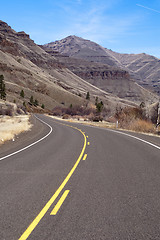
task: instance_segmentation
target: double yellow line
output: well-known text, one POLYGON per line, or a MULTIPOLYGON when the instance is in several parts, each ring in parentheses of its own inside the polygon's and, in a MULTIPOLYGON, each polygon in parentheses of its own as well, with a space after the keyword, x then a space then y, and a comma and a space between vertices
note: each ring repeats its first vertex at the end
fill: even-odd
MULTIPOLYGON (((86 136, 84 132, 77 128, 69 125, 61 124, 67 126, 68 126, 79 131, 84 137, 84 144, 82 150, 78 159, 69 173, 60 186, 57 190, 44 207, 33 221, 26 230, 21 236, 19 239, 20 240, 25 240, 29 237, 32 232, 36 227, 40 221, 49 209, 53 203, 65 186, 71 177, 78 165, 83 156, 86 147, 87 139, 86 141, 86 136)), ((67 192, 65 197, 66 197, 69 192, 67 192)))

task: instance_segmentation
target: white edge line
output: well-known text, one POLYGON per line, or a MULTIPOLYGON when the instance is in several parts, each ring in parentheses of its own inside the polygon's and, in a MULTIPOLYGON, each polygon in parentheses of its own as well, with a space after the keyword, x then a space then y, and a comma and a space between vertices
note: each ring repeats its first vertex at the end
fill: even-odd
POLYGON ((117 129, 117 131, 112 129, 107 128, 105 129, 106 128, 101 128, 96 126, 82 125, 85 126, 96 128, 103 130, 114 132, 120 134, 125 135, 129 137, 133 138, 147 144, 160 150, 160 147, 147 141, 132 135, 118 131, 117 129))
POLYGON ((19 150, 5 156, 1 158, 0 157, 0 161, 5 159, 16 154, 25 150, 29 148, 38 143, 46 138, 52 133, 53 129, 50 125, 42 120, 36 116, 34 114, 35 119, 36 118, 43 123, 49 127, 50 129, 49 133, 40 139, 35 142, 34 142, 31 144, 19 150))
POLYGON ((132 135, 125 133, 113 130, 109 129, 108 130, 110 131, 124 135, 128 136, 135 139, 145 143, 154 147, 160 150, 160 147, 147 141, 132 135))

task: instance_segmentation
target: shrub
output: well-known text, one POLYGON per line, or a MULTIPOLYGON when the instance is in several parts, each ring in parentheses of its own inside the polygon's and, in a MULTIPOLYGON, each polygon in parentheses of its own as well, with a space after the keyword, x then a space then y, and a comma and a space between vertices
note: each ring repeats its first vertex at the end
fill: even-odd
POLYGON ((57 107, 59 106, 55 107, 52 111, 52 114, 55 116, 62 116, 66 111, 66 109, 61 107, 57 107))
POLYGON ((118 120, 119 124, 120 127, 123 128, 129 128, 129 125, 134 121, 138 119, 144 119, 145 121, 143 114, 143 110, 139 108, 135 108, 127 107, 123 109, 116 110, 115 118, 118 120))
POLYGON ((58 116, 63 116, 61 115, 66 114, 72 116, 78 115, 81 116, 88 115, 92 112, 95 111, 95 110, 91 108, 87 108, 82 106, 74 106, 70 105, 68 108, 56 107, 52 110, 53 115, 58 116))
POLYGON ((5 115, 12 116, 13 116, 13 108, 9 108, 5 110, 5 115))
POLYGON ((69 115, 68 114, 64 114, 62 118, 65 119, 69 119, 69 115))
POLYGON ((6 100, 6 91, 5 87, 4 76, 2 75, 0 75, 0 98, 4 100, 6 100))
POLYGON ((36 108, 39 104, 37 99, 35 99, 34 104, 34 105, 36 108))
POLYGON ((26 106, 26 102, 24 100, 23 105, 25 108, 26 106))
POLYGON ((133 121, 129 126, 129 130, 137 131, 140 132, 153 133, 157 132, 155 130, 154 124, 153 126, 152 122, 140 119, 133 121))
POLYGON ((43 110, 45 108, 44 104, 42 104, 41 107, 43 110))
POLYGON ((119 123, 119 127, 122 128, 139 132, 153 133, 157 132, 155 130, 155 128, 152 122, 146 119, 146 117, 144 117, 144 114, 142 108, 130 108, 128 107, 124 109, 120 109, 120 110, 116 112, 115 116, 119 123))
POLYGON ((98 112, 102 112, 102 110, 104 106, 102 101, 96 104, 97 113, 98 112))
POLYGON ((34 103, 33 96, 31 96, 30 99, 30 104, 33 105, 34 103))
POLYGON ((102 115, 95 112, 92 112, 88 117, 89 120, 94 122, 98 122, 103 121, 103 116, 102 115))

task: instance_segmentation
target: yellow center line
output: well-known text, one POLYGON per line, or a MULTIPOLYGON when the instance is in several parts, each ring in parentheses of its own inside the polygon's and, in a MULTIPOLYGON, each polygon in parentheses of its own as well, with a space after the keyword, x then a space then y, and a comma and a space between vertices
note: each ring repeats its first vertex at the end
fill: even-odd
POLYGON ((85 154, 83 158, 83 160, 86 160, 87 156, 87 154, 85 154))
POLYGON ((58 202, 55 206, 51 213, 49 214, 52 215, 56 215, 59 209, 63 203, 69 193, 70 190, 66 190, 63 194, 58 202))
POLYGON ((68 126, 77 130, 81 132, 84 137, 84 143, 83 148, 78 159, 73 167, 69 173, 60 186, 51 198, 46 204, 44 207, 33 221, 26 230, 21 236, 19 239, 20 240, 26 240, 30 235, 35 228, 46 213, 53 203, 58 196, 69 180, 77 167, 80 161, 81 160, 85 150, 86 146, 86 137, 84 133, 79 129, 75 127, 71 127, 73 126, 63 124, 63 125, 68 126))

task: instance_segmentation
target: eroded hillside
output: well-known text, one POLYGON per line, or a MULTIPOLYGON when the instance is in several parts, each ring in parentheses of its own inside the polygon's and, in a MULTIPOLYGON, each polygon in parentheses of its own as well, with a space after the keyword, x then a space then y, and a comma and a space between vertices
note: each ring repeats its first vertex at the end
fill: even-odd
POLYGON ((51 109, 56 106, 69 106, 70 104, 83 105, 89 104, 86 98, 86 93, 89 92, 91 97, 90 102, 94 104, 96 96, 97 96, 102 100, 107 107, 114 110, 118 105, 122 106, 136 106, 133 102, 118 98, 118 97, 96 87, 82 79, 81 77, 74 74, 74 71, 69 70, 65 64, 57 57, 47 52, 41 47, 35 44, 25 32, 16 32, 4 22, 0 21, 0 74, 3 74, 6 82, 7 96, 8 100, 13 101, 15 100, 19 102, 28 101, 31 95, 38 100, 39 104, 44 103, 47 109, 51 109), (24 99, 21 98, 20 93, 23 88, 25 95, 24 99))
POLYGON ((70 36, 64 39, 44 45, 44 47, 52 56, 56 56, 56 51, 60 52, 63 56, 59 54, 58 57, 59 61, 64 64, 72 71, 77 75, 84 79, 88 82, 110 93, 117 95, 118 97, 133 101, 139 104, 143 101, 149 104, 158 100, 157 96, 153 92, 149 91, 142 86, 137 83, 134 78, 135 74, 131 73, 125 66, 121 64, 120 60, 111 54, 112 51, 107 50, 99 45, 95 43, 85 39, 74 36, 70 36))

